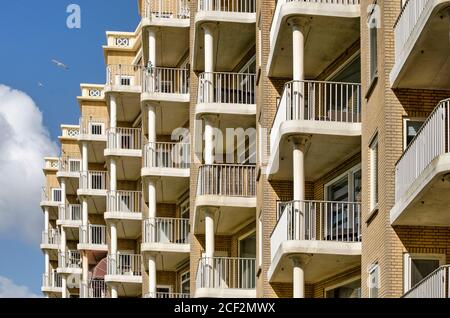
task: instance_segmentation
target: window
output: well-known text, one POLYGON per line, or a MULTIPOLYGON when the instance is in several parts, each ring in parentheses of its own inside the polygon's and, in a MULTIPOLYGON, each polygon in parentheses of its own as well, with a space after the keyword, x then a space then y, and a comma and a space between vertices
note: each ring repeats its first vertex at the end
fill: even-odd
POLYGON ((190 273, 191 272, 187 271, 183 273, 182 273, 180 277, 180 289, 181 293, 188 294, 190 294, 190 273))
POLYGON ((258 220, 258 262, 258 267, 262 267, 263 249, 263 229, 262 216, 262 212, 261 210, 258 220))
POLYGON ((359 277, 356 279, 352 279, 343 283, 330 288, 326 288, 325 291, 325 297, 328 298, 361 298, 361 278, 359 277))
POLYGON ((52 201, 55 202, 62 202, 62 190, 59 188, 53 188, 52 191, 52 201))
POLYGON ((77 159, 69 159, 69 171, 72 172, 80 172, 81 170, 81 160, 77 159))
POLYGON ((425 278, 442 265, 446 264, 445 263, 445 255, 441 254, 410 254, 406 253, 404 256, 404 292, 407 292, 425 278))
POLYGON ((370 154, 369 158, 370 162, 370 209, 371 211, 375 210, 378 206, 379 193, 378 188, 378 161, 379 155, 378 140, 378 136, 375 137, 370 145, 370 154))
POLYGON ((376 262, 369 270, 369 298, 378 298, 379 284, 380 283, 379 278, 379 266, 376 262))
POLYGON ((405 118, 404 121, 404 149, 406 149, 415 137, 425 121, 422 119, 413 119, 405 118))
POLYGON ((102 123, 95 123, 91 122, 90 125, 90 131, 91 135, 103 135, 104 128, 104 124, 102 123))
POLYGON ((377 14, 379 14, 376 9, 376 6, 373 6, 372 10, 369 13, 369 18, 368 16, 369 21, 368 26, 369 24, 369 49, 370 53, 369 56, 370 60, 369 63, 369 67, 370 75, 369 82, 372 82, 377 76, 377 71, 378 61, 377 57, 378 33, 378 29, 377 27, 379 22, 378 19, 377 14))

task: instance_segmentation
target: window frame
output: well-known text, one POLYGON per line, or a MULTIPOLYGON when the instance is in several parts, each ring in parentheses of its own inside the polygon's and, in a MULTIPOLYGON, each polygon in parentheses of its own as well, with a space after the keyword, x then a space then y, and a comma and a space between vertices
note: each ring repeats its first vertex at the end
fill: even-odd
POLYGON ((425 253, 404 253, 403 258, 403 287, 404 293, 408 292, 408 291, 415 286, 411 286, 411 261, 414 260, 431 260, 429 261, 435 260, 439 261, 439 267, 445 265, 446 261, 446 255, 444 254, 433 253, 429 254, 425 253))
POLYGON ((409 121, 418 122, 422 122, 422 126, 425 123, 426 119, 427 118, 419 117, 404 117, 403 120, 403 150, 405 150, 408 148, 409 144, 407 144, 407 136, 408 138, 407 131, 407 125, 409 121))
POLYGON ((379 298, 380 282, 381 281, 380 276, 381 278, 380 271, 380 267, 378 263, 379 262, 372 264, 368 271, 368 297, 370 298, 379 298), (373 289, 372 284, 372 275, 376 274, 376 286, 377 292, 376 297, 374 297, 372 290, 373 289))
POLYGON ((369 175, 370 179, 369 186, 369 205, 371 213, 370 214, 378 209, 379 201, 379 144, 378 133, 376 133, 369 145, 369 175), (376 152, 376 158, 375 154, 376 152))

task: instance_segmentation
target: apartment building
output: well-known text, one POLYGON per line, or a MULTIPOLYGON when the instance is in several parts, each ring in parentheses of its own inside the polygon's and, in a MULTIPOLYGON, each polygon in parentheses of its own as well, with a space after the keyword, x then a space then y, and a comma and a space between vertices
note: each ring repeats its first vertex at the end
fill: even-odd
POLYGON ((105 46, 106 84, 81 84, 79 125, 61 125, 61 158, 45 158, 44 172, 46 179, 41 205, 45 218, 41 248, 46 256, 42 292, 49 297, 115 298, 122 297, 171 298, 208 297, 284 297, 305 298, 408 297, 448 297, 449 219, 445 214, 448 184, 448 126, 450 87, 448 72, 450 1, 436 0, 404 1, 366 0, 138 0, 141 21, 134 32, 107 32, 105 46))

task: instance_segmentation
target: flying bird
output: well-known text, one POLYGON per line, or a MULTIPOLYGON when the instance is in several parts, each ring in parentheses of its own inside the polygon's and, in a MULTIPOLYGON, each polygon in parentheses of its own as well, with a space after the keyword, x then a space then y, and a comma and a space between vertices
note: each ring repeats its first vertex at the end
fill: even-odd
POLYGON ((38 87, 42 87, 42 88, 46 86, 41 82, 36 83, 38 84, 38 87))
POLYGON ((59 61, 58 60, 52 59, 52 61, 56 66, 65 70, 69 70, 69 67, 63 63, 59 61))

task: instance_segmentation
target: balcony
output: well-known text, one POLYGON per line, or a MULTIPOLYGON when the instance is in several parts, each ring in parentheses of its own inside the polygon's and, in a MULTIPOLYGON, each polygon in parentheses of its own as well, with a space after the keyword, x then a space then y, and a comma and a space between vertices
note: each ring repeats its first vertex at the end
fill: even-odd
POLYGON ((87 285, 82 283, 81 284, 80 294, 80 298, 109 298, 109 295, 106 284, 104 280, 105 279, 90 279, 87 285))
POLYGON ((220 41, 216 41, 213 54, 216 58, 214 67, 218 70, 229 70, 231 65, 235 65, 242 59, 242 55, 250 51, 255 43, 256 5, 256 0, 198 0, 198 10, 195 16, 194 50, 193 55, 193 67, 195 71, 204 70, 204 32, 201 27, 205 24, 210 23, 214 24, 213 32, 215 39, 220 39, 220 41))
POLYGON ((76 192, 79 186, 79 178, 81 170, 81 161, 80 154, 75 154, 71 155, 67 155, 63 156, 59 159, 59 163, 57 175, 56 175, 58 179, 64 178, 66 182, 66 195, 76 195, 76 192))
POLYGON ((140 102, 140 97, 142 89, 142 81, 143 67, 140 65, 109 64, 106 71, 107 75, 107 80, 105 88, 105 96, 108 101, 110 95, 119 96, 120 94, 120 98, 116 98, 117 110, 116 118, 118 122, 132 122, 137 118, 141 111, 140 102))
POLYGON ((104 91, 104 86, 106 85, 92 84, 80 84, 81 92, 81 96, 78 97, 79 100, 86 100, 95 101, 104 100, 105 96, 104 91))
POLYGON ((289 202, 279 202, 277 206, 278 221, 270 237, 272 263, 268 271, 269 282, 292 282, 292 262, 290 258, 293 255, 311 255, 310 261, 305 267, 305 281, 313 283, 327 277, 359 265, 361 261, 361 204, 357 202, 302 201, 293 201, 289 202))
POLYGON ((142 209, 143 209, 142 202, 142 191, 126 191, 120 190, 118 191, 108 191, 107 196, 107 202, 106 211, 104 215, 106 222, 118 222, 117 231, 117 235, 119 239, 135 239, 139 237, 141 233, 142 209))
POLYGON ((106 196, 106 188, 108 172, 106 171, 94 171, 82 171, 80 174, 80 187, 78 190, 78 195, 102 196, 106 196))
POLYGON ((106 283, 118 284, 118 297, 135 297, 141 295, 142 291, 142 275, 141 268, 142 266, 141 255, 133 254, 121 254, 119 253, 115 255, 108 255, 107 262, 107 274, 104 279, 106 283))
POLYGON ((42 234, 42 239, 40 247, 43 250, 48 251, 50 260, 56 260, 60 243, 60 234, 58 230, 56 229, 51 229, 48 231, 43 231, 42 234))
POLYGON ((189 28, 190 22, 190 10, 188 0, 143 0, 143 12, 142 16, 143 20, 142 22, 143 26, 177 27, 189 28))
POLYGON ((165 299, 179 299, 190 298, 190 294, 188 293, 169 293, 157 292, 155 293, 148 293, 144 295, 144 298, 148 298, 165 299))
MULTIPOLYGON (((82 213, 80 204, 60 204, 58 210, 58 216, 57 225, 62 226, 66 228, 77 228, 81 226, 82 220, 82 213)), ((75 239, 75 237, 69 236, 69 239, 75 239)), ((67 236, 67 231, 66 234, 67 236)))
POLYGON ((89 224, 87 225, 83 225, 79 227, 79 243, 76 248, 81 251, 81 250, 86 251, 88 255, 88 259, 91 258, 94 260, 96 259, 100 259, 103 257, 95 257, 98 255, 104 254, 108 251, 108 247, 106 241, 106 225, 97 225, 89 224))
POLYGON ((445 265, 440 267, 416 285, 403 295, 403 298, 443 298, 450 298, 450 286, 449 273, 450 265, 445 265))
POLYGON ((306 135, 311 137, 305 156, 305 174, 306 180, 315 180, 337 164, 345 161, 359 152, 361 147, 361 84, 312 81, 292 81, 285 84, 284 89, 270 133, 270 158, 267 172, 273 179, 292 180, 292 148, 289 137, 296 135, 306 135), (281 159, 283 164, 279 165, 281 159))
POLYGON ((80 130, 79 125, 61 125, 61 136, 58 137, 60 141, 65 140, 72 141, 77 140, 80 133, 80 130))
POLYGON ((249 222, 255 218, 256 198, 256 167, 251 165, 214 164, 200 166, 198 178, 193 231, 197 234, 204 234, 204 223, 204 209, 212 207, 220 207, 221 215, 219 220, 217 213, 215 222, 217 234, 229 235, 238 227, 249 222))
POLYGON ((403 153, 396 165, 395 184, 395 192, 396 202, 390 213, 391 225, 443 226, 450 227, 450 215, 442 211, 447 211, 450 201, 448 194, 450 187, 450 181, 449 177, 450 167, 450 129, 449 125, 450 117, 450 98, 440 102, 419 130, 416 136, 403 153))
POLYGON ((74 250, 70 250, 65 252, 66 253, 60 252, 58 255, 58 264, 57 273, 60 274, 67 274, 80 275, 82 272, 82 266, 81 255, 79 251, 74 250))
POLYGON ((199 77, 199 81, 198 98, 196 108, 196 113, 197 117, 206 114, 222 114, 223 119, 229 122, 222 125, 225 127, 233 127, 226 125, 236 121, 236 115, 245 115, 256 116, 256 101, 255 97, 256 79, 256 75, 247 73, 202 73, 199 77))
MULTIPOLYGON (((184 55, 189 44, 190 10, 188 0, 143 0, 142 15, 142 31, 143 47, 148 49, 149 45, 148 41, 149 39, 148 32, 151 27, 157 27, 160 36, 158 36, 158 45, 156 48, 156 56, 158 56, 158 62, 160 65, 171 66, 177 65, 184 55)), ((148 50, 143 50, 144 60, 145 65, 148 61, 148 50)))
POLYGON ((197 272, 195 297, 198 298, 256 298, 256 270, 254 258, 243 258, 221 257, 208 258, 204 257, 199 260, 197 272))
MULTIPOLYGON (((189 118, 189 111, 190 93, 189 91, 190 73, 189 69, 183 68, 153 67, 144 68, 144 73, 143 77, 144 81, 141 99, 142 104, 151 103, 156 103, 160 106, 156 108, 156 131, 157 135, 171 135, 174 130, 180 127, 184 127, 189 118)), ((148 133, 148 111, 142 111, 142 125, 144 133, 148 133)), ((165 50, 164 55, 167 54, 165 50)))
POLYGON ((360 0, 344 0, 340 1, 328 0, 278 0, 270 31, 270 47, 267 70, 268 76, 293 78, 293 58, 292 25, 290 19, 304 20, 306 25, 304 33, 307 38, 304 49, 305 73, 305 78, 316 78, 321 73, 350 47, 360 39, 360 0))
POLYGON ((40 205, 43 209, 48 208, 49 212, 49 219, 53 220, 57 218, 57 213, 58 207, 61 203, 62 200, 61 195, 61 189, 59 188, 47 187, 42 187, 41 194, 41 200, 40 205))
POLYGON ((450 68, 448 57, 449 26, 448 21, 448 10, 450 3, 448 0, 412 0, 406 1, 394 26, 395 36, 395 65, 391 72, 390 77, 391 84, 393 88, 439 89, 447 90, 450 88, 450 76, 449 72, 450 68), (420 67, 426 64, 426 68, 420 67))
POLYGON ((107 120, 103 118, 81 117, 79 121, 80 133, 78 139, 80 142, 80 150, 84 141, 87 145, 88 155, 89 161, 92 163, 104 163, 105 161, 104 150, 107 139, 106 128, 107 130, 107 120))
POLYGON ((117 180, 127 180, 134 181, 140 177, 140 172, 142 161, 142 130, 139 128, 111 128, 107 130, 107 143, 106 148, 104 151, 104 157, 109 158, 113 157, 116 159, 117 175, 117 180), (122 168, 127 166, 127 169, 122 168))
POLYGON ((126 51, 138 51, 140 44, 140 37, 138 33, 132 32, 113 32, 109 31, 106 32, 107 40, 107 45, 103 47, 105 51, 106 50, 114 50, 119 51, 117 50, 126 51))
POLYGON ((41 291, 50 297, 59 297, 62 292, 62 277, 54 270, 53 270, 49 273, 44 273, 43 275, 41 291))
POLYGON ((144 234, 141 249, 143 253, 155 253, 159 254, 157 258, 156 264, 157 270, 176 271, 181 262, 188 258, 189 258, 190 248, 189 233, 190 235, 189 219, 165 218, 158 217, 145 220, 144 225, 144 234))

